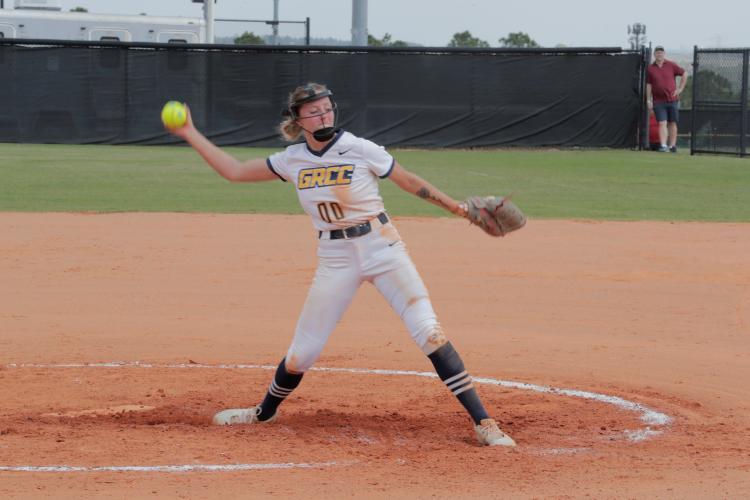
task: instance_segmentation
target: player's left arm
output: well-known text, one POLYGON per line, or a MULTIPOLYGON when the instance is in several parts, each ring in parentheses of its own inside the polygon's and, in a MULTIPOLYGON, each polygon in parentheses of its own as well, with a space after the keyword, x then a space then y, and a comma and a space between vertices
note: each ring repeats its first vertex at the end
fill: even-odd
POLYGON ((466 209, 464 205, 441 191, 431 184, 416 174, 405 169, 397 162, 395 162, 389 177, 398 187, 454 214, 462 217, 466 217, 466 209))

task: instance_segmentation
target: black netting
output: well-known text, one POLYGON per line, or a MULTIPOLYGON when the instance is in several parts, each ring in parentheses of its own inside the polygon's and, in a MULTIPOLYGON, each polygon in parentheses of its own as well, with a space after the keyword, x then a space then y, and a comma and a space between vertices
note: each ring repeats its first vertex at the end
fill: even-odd
POLYGON ((94 46, 57 44, 49 46, 0 42, 0 142, 102 143, 113 144, 166 144, 178 141, 164 131, 158 117, 162 104, 171 99, 188 102, 197 126, 219 145, 282 146, 275 131, 287 92, 307 80, 325 82, 334 90, 340 110, 341 123, 346 129, 382 144, 413 147, 551 146, 636 147, 640 101, 642 54, 612 51, 500 52, 363 51, 359 50, 248 49, 151 46, 130 44, 94 46))
POLYGON ((697 152, 725 153, 743 155, 747 154, 749 136, 747 99, 748 93, 748 54, 750 50, 729 49, 725 51, 716 49, 696 51, 694 85, 693 108, 692 151, 697 152))

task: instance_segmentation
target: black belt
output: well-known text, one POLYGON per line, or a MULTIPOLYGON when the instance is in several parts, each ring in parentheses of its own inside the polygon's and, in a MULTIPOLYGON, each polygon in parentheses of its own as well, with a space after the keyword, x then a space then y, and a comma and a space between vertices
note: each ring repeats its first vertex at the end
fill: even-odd
MULTIPOLYGON (((354 226, 348 227, 344 229, 330 230, 330 239, 332 240, 337 239, 347 239, 354 238, 368 234, 373 230, 371 224, 368 220, 368 222, 354 226)), ((383 212, 379 213, 376 218, 384 225, 389 222, 388 216, 383 212)), ((319 231, 319 238, 321 238, 324 232, 319 231)))

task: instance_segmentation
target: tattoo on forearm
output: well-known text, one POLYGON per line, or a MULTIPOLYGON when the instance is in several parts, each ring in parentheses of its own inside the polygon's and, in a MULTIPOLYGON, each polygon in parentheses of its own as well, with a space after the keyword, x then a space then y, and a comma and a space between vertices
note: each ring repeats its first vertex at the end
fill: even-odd
POLYGON ((423 186, 415 194, 420 197, 429 201, 433 201, 445 209, 449 209, 448 205, 447 205, 439 198, 433 195, 427 188, 423 186))

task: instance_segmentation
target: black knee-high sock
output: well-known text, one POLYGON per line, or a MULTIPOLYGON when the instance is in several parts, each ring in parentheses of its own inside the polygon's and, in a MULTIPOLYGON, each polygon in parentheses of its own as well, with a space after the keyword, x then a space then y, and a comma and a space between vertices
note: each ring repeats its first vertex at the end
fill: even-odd
POLYGON ((468 412, 477 426, 482 419, 489 418, 487 413, 480 400, 471 378, 466 371, 462 359, 449 341, 428 356, 434 367, 439 377, 455 395, 468 412))
POLYGON ((273 380, 263 401, 260 406, 262 410, 258 416, 258 420, 263 421, 267 420, 274 416, 278 407, 284 400, 299 384, 304 374, 291 374, 286 370, 285 357, 280 363, 277 369, 273 380))

